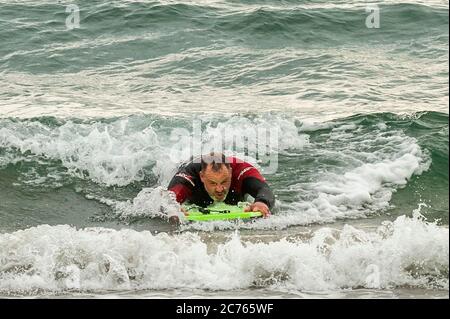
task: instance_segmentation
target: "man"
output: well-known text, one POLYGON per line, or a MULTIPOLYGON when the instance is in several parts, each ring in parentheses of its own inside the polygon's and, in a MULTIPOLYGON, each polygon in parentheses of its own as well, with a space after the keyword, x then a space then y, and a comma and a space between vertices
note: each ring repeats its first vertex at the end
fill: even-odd
MULTIPOLYGON (((203 155, 196 161, 192 160, 180 166, 178 171, 169 184, 168 189, 174 193, 177 201, 181 204, 187 201, 202 207, 206 207, 214 202, 224 202, 227 204, 235 205, 240 201, 244 201, 244 195, 249 194, 255 199, 253 204, 245 208, 245 211, 261 211, 264 217, 270 217, 270 210, 273 206, 275 201, 274 195, 263 177, 255 167, 248 163, 233 157, 226 158, 222 153, 211 153, 208 155, 203 155)), ((169 219, 171 223, 178 223, 178 216, 173 216, 169 219)))

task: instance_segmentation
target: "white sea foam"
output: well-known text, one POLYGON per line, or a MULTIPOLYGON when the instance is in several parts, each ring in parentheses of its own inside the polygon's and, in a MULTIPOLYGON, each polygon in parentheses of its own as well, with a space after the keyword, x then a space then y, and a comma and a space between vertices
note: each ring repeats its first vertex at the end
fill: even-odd
MULTIPOLYGON (((169 132, 153 129, 151 120, 143 126, 139 117, 118 119, 110 123, 95 122, 91 123, 76 123, 69 121, 60 126, 52 128, 42 123, 28 121, 18 122, 5 119, 1 120, 0 137, 0 147, 17 150, 22 154, 29 153, 54 160, 60 160, 63 166, 67 168, 71 175, 81 178, 87 178, 102 184, 124 186, 136 181, 141 181, 149 174, 156 175, 163 186, 168 184, 178 164, 186 160, 192 155, 196 155, 191 148, 192 132, 190 136, 174 134, 174 130, 181 129, 176 127, 169 132)), ((251 135, 256 128, 275 130, 279 136, 283 136, 279 143, 268 149, 271 153, 291 148, 301 148, 308 143, 308 136, 298 132, 294 122, 283 117, 270 118, 264 116, 251 120, 238 116, 231 116, 218 123, 206 116, 204 122, 206 126, 202 133, 202 142, 203 150, 210 150, 217 142, 216 136, 218 131, 225 130, 232 132, 240 139, 251 135), (245 130, 254 130, 249 133, 245 130)), ((5 165, 9 162, 13 162, 15 157, 4 157, 0 164, 5 165)), ((233 135, 227 135, 228 140, 223 141, 229 145, 233 145, 233 135)), ((236 149, 236 154, 242 153, 245 149, 236 149)), ((256 144, 256 140, 249 139, 249 144, 256 144)), ((247 157, 248 160, 256 162, 255 158, 247 157)), ((188 122, 188 126, 193 124, 188 122)))
MULTIPOLYGON (((324 126, 310 124, 305 128, 296 120, 282 116, 260 115, 252 117, 234 116, 225 117, 219 121, 215 116, 205 115, 202 119, 204 125, 202 131, 202 144, 205 150, 216 144, 217 133, 226 129, 235 132, 241 136, 252 135, 245 132, 252 127, 270 128, 277 131, 279 143, 269 151, 292 157, 303 156, 316 160, 318 165, 312 166, 306 171, 307 181, 301 181, 274 192, 288 191, 295 194, 289 202, 277 200, 278 213, 269 218, 239 225, 244 228, 261 229, 277 229, 295 225, 331 222, 340 218, 355 218, 367 216, 388 208, 392 195, 399 187, 403 187, 414 174, 420 174, 430 166, 430 156, 422 151, 416 140, 399 131, 387 130, 383 127, 375 126, 366 129, 354 123, 336 123, 324 126), (318 141, 310 141, 310 135, 302 134, 302 130, 310 131, 327 129, 318 141), (328 161, 335 164, 320 164, 328 161)), ((185 135, 174 132, 171 128, 174 124, 162 121, 157 129, 146 117, 130 117, 118 119, 109 123, 96 122, 88 124, 68 122, 53 128, 38 122, 2 120, 0 132, 0 147, 20 152, 16 157, 4 156, 3 161, 13 161, 18 158, 34 156, 40 161, 42 157, 60 161, 71 175, 88 179, 107 185, 123 185, 142 180, 149 175, 157 176, 158 182, 152 189, 144 188, 135 199, 123 202, 101 196, 101 201, 113 207, 118 218, 167 216, 174 213, 175 207, 164 190, 174 173, 179 162, 186 160, 191 151, 193 133, 185 135), (181 151, 170 153, 174 148, 181 151)), ((237 225, 232 222, 194 223, 184 227, 203 230, 224 229, 234 229, 237 225)), ((244 150, 238 149, 234 153, 258 167, 260 163, 253 157, 244 155, 244 150)), ((36 176, 35 183, 41 182, 42 177, 32 173, 36 176)), ((292 175, 292 181, 299 181, 298 177, 292 175)), ((88 198, 98 198, 92 195, 87 194, 88 198)), ((189 127, 189 122, 182 122, 189 127)), ((298 172, 304 169, 299 167, 298 172)))
POLYGON ((153 218, 157 217, 166 219, 171 216, 176 216, 183 217, 181 211, 180 205, 176 200, 174 194, 162 187, 153 188, 144 188, 133 200, 126 201, 124 202, 101 198, 98 199, 99 201, 109 205, 114 208, 114 212, 119 218, 124 220, 139 217, 146 217, 153 218))
POLYGON ((449 257, 448 228, 425 222, 417 212, 413 218, 402 216, 391 222, 384 222, 375 232, 366 232, 347 225, 341 230, 322 228, 318 230, 308 239, 283 238, 272 242, 255 242, 243 241, 237 232, 227 240, 216 245, 204 241, 197 234, 189 233, 170 235, 163 233, 154 236, 148 231, 118 230, 99 228, 76 229, 66 225, 53 226, 43 225, 0 236, 0 293, 31 293, 40 289, 53 291, 76 290, 127 290, 185 288, 228 290, 260 286, 270 289, 289 289, 295 291, 318 291, 365 287, 381 289, 405 286, 448 289, 448 275, 449 257))
POLYGON ((285 211, 297 212, 296 216, 289 216, 291 223, 329 222, 339 218, 355 218, 381 211, 389 207, 389 203, 393 193, 400 187, 404 187, 413 175, 419 175, 430 167, 431 160, 428 154, 422 150, 415 139, 407 136, 400 132, 392 132, 386 136, 381 127, 379 132, 374 131, 370 133, 372 138, 363 134, 357 126, 346 125, 342 128, 334 128, 327 143, 331 144, 328 149, 318 151, 320 157, 340 160, 343 164, 334 171, 322 171, 316 175, 313 181, 300 183, 291 186, 290 190, 298 192, 298 200, 293 203, 281 203, 285 211), (346 136, 348 130, 356 131, 350 137, 346 136))
POLYGON ((108 124, 101 123, 79 124, 70 121, 59 127, 51 128, 38 122, 14 122, 3 119, 0 131, 0 147, 17 149, 23 154, 27 152, 47 158, 61 161, 62 165, 68 169, 70 174, 82 178, 89 178, 96 182, 112 185, 126 185, 133 181, 138 181, 144 178, 146 167, 153 163, 158 147, 157 135, 151 127, 147 127, 140 130, 130 130, 127 118, 108 124))

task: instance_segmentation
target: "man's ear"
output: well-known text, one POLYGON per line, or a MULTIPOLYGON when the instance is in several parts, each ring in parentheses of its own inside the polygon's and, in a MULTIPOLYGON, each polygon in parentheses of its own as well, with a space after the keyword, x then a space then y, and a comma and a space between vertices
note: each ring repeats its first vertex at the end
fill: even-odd
POLYGON ((202 169, 199 173, 200 178, 203 183, 204 180, 204 173, 202 169))

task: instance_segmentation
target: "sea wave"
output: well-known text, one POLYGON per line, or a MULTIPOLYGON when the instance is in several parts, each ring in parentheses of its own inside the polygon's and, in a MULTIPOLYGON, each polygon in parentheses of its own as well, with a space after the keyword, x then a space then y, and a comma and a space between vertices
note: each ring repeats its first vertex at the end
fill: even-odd
POLYGON ((86 291, 162 289, 180 288, 218 290, 227 290, 257 287, 264 287, 275 290, 288 289, 295 291, 326 291, 353 288, 390 289, 403 286, 448 290, 448 228, 425 222, 417 212, 413 218, 402 216, 391 222, 386 222, 374 232, 366 232, 347 225, 340 231, 326 227, 314 232, 310 238, 286 238, 272 242, 259 242, 242 240, 237 232, 224 242, 212 244, 192 233, 170 236, 165 233, 154 235, 146 231, 120 230, 97 228, 78 229, 67 225, 51 226, 43 225, 12 233, 0 235, 0 262, 0 293, 5 294, 31 294, 44 292, 86 291))

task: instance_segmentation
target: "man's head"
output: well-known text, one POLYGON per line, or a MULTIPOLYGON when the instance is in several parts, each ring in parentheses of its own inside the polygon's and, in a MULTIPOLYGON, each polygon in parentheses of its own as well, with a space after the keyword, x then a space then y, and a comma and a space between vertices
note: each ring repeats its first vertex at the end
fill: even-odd
POLYGON ((224 201, 226 197, 230 187, 231 183, 232 173, 230 163, 226 162, 226 159, 224 155, 220 153, 209 153, 211 154, 201 156, 201 162, 202 168, 200 172, 200 178, 206 190, 211 198, 215 201, 224 201))

